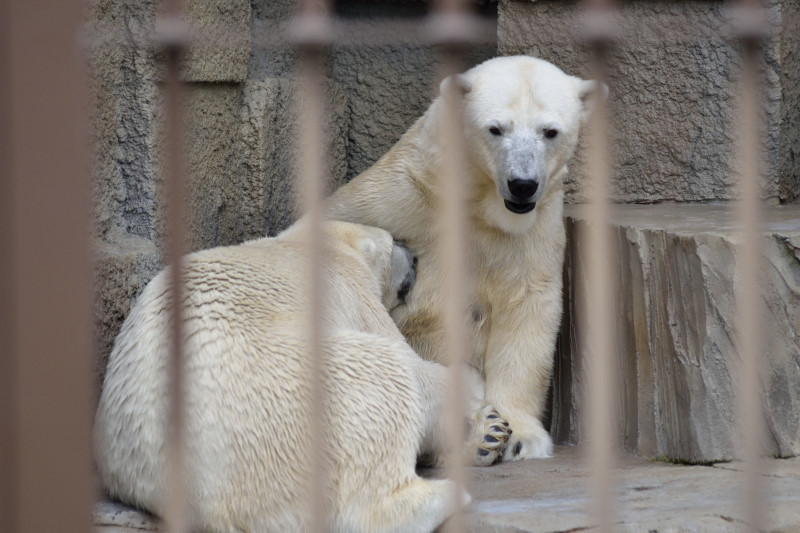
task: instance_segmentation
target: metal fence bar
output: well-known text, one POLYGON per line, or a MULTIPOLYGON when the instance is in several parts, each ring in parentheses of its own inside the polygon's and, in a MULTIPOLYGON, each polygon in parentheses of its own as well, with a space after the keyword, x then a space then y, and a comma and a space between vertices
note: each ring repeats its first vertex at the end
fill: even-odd
POLYGON ((740 452, 744 461, 743 489, 741 496, 747 530, 758 531, 764 522, 764 501, 760 462, 761 438, 765 431, 762 413, 762 394, 760 382, 759 353, 762 342, 761 328, 763 307, 759 287, 759 274, 762 264, 760 230, 762 222, 759 160, 761 120, 759 114, 759 71, 760 45, 767 29, 765 15, 758 0, 738 0, 737 32, 742 49, 742 66, 740 87, 739 138, 741 152, 739 184, 740 197, 736 214, 742 229, 742 241, 737 255, 742 281, 736 289, 737 327, 739 335, 739 351, 737 409, 738 426, 742 435, 742 447, 740 452))
MULTIPOLYGON (((16 431, 16 398, 17 392, 15 347, 12 339, 15 326, 15 274, 13 253, 5 253, 0 256, 0 515, 11 532, 16 532, 16 468, 15 453, 16 431)), ((11 118, 12 108, 10 78, 6 76, 0 82, 0 250, 13 250, 13 219, 11 144, 13 140, 11 118)), ((2 0, 0 4, 0 72, 11 73, 11 45, 10 2, 2 0)))
MULTIPOLYGON (((602 91, 594 91, 594 109, 589 126, 589 142, 587 170, 589 204, 587 229, 581 240, 587 251, 587 288, 582 327, 586 334, 586 344, 581 347, 581 354, 586 360, 589 407, 584 416, 588 417, 586 425, 590 439, 589 462, 591 473, 592 502, 590 512, 600 531, 610 532, 615 519, 615 503, 613 493, 613 470, 616 433, 613 369, 617 368, 615 357, 613 286, 613 251, 611 223, 611 209, 609 196, 610 174, 608 135, 608 111, 602 91)), ((584 6, 586 39, 593 52, 593 76, 598 82, 607 83, 606 57, 614 26, 613 2, 609 0, 588 0, 584 6)))
POLYGON ((1 253, 4 274, 11 272, 13 286, 3 285, 3 312, 14 314, 4 342, 3 366, 12 373, 0 379, 14 383, 4 394, 11 403, 2 405, 3 441, 10 455, 3 458, 3 474, 11 470, 11 477, 0 482, 12 495, 0 528, 17 533, 64 532, 87 532, 90 527, 89 507, 93 497, 91 473, 92 342, 91 331, 89 222, 89 179, 86 163, 87 146, 85 65, 77 44, 82 12, 79 2, 13 0, 4 4, 3 41, 2 105, 9 144, 3 150, 3 190, 9 211, 3 215, 10 226, 3 229, 6 247, 1 253))
POLYGON ((167 488, 163 517, 167 530, 173 533, 184 533, 189 531, 189 519, 187 509, 187 476, 185 430, 185 352, 183 314, 183 279, 182 266, 185 249, 185 195, 182 133, 183 129, 182 107, 183 89, 180 77, 180 56, 187 43, 187 36, 181 20, 181 0, 165 0, 163 7, 164 11, 157 22, 157 37, 166 54, 166 80, 164 88, 166 121, 165 179, 166 213, 165 217, 167 226, 166 245, 167 263, 170 267, 170 297, 172 304, 170 311, 170 348, 168 368, 168 384, 166 428, 167 488))
MULTIPOLYGON (((468 304, 464 287, 470 286, 468 273, 466 196, 462 185, 463 177, 467 175, 466 154, 462 114, 462 93, 457 83, 452 83, 440 97, 444 100, 444 116, 439 131, 443 141, 444 155, 438 200, 440 208, 437 233, 438 244, 443 250, 440 268, 446 272, 444 290, 445 303, 443 321, 447 350, 446 359, 450 368, 449 387, 441 416, 446 417, 448 440, 446 444, 447 476, 456 484, 452 497, 456 513, 443 526, 444 533, 459 533, 465 531, 464 514, 459 504, 461 493, 468 482, 463 453, 463 416, 466 397, 464 378, 461 368, 465 363, 465 355, 469 349, 466 317, 468 304)), ((441 48, 439 56, 442 62, 439 73, 441 78, 458 74, 463 71, 464 63, 463 58, 464 46, 469 36, 465 34, 468 17, 466 4, 460 0, 441 0, 435 4, 435 10, 430 19, 429 30, 432 38, 441 48)))
POLYGON ((299 184, 302 197, 302 212, 306 213, 309 254, 308 274, 309 280, 308 350, 312 364, 309 378, 311 391, 309 408, 311 468, 307 486, 310 522, 308 532, 327 532, 326 498, 329 476, 325 466, 326 436, 323 431, 325 407, 328 399, 324 389, 325 375, 323 344, 325 334, 323 320, 326 303, 324 271, 324 252, 326 236, 322 232, 324 217, 322 200, 327 181, 328 162, 323 137, 323 119, 325 111, 323 101, 323 60, 327 45, 326 38, 328 34, 327 3, 314 0, 299 0, 300 16, 296 19, 294 43, 300 52, 298 69, 301 82, 299 148, 296 152, 299 184))
MULTIPOLYGON (((678 44, 697 41, 722 43, 738 39, 738 33, 729 24, 711 25, 707 19, 689 19, 678 14, 660 13, 656 16, 643 13, 631 13, 620 8, 614 15, 615 43, 628 46, 635 45, 646 46, 678 44)), ((436 43, 428 27, 415 20, 368 20, 330 18, 326 37, 331 45, 347 47, 376 47, 397 45, 418 46, 430 46, 436 43)), ((295 26, 290 22, 261 22, 245 29, 252 33, 247 35, 242 27, 217 28, 189 34, 193 43, 209 46, 228 47, 250 43, 253 49, 286 49, 294 39, 295 26)), ((109 24, 93 22, 85 27, 87 45, 94 48, 111 45, 127 45, 145 48, 155 46, 156 38, 145 31, 134 34, 124 34, 109 24)), ((535 31, 526 37, 527 43, 539 45, 554 45, 583 42, 584 37, 572 20, 558 21, 548 17, 547 22, 530 26, 535 31)), ((475 17, 470 22, 471 42, 489 44, 496 42, 497 35, 493 24, 475 17)), ((790 13, 781 13, 781 22, 785 30, 783 40, 800 39, 800 18, 790 13)))

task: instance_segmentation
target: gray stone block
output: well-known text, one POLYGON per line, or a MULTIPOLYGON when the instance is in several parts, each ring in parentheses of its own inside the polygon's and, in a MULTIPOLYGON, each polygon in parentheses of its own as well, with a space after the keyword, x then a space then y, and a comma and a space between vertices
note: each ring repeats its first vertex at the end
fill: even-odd
MULTIPOLYGON (((343 45, 334 47, 328 57, 327 68, 329 77, 342 88, 347 98, 350 120, 347 157, 349 180, 370 166, 386 152, 427 108, 438 92, 436 84, 439 67, 431 47, 399 45, 356 47, 343 45)), ((421 25, 428 9, 424 3, 413 1, 393 2, 339 2, 336 6, 336 15, 348 21, 357 20, 365 32, 379 31, 372 25, 392 19, 405 21, 417 19, 421 25)), ((251 59, 250 78, 292 77, 297 55, 289 49, 262 48, 255 47, 251 59)), ((275 1, 255 0, 254 5, 254 36, 269 31, 270 25, 287 22, 294 13, 295 4, 286 0, 275 1)), ((465 62, 470 67, 497 54, 494 45, 471 50, 465 62)))
POLYGON ((348 180, 368 168, 392 147, 407 129, 423 114, 438 91, 434 84, 436 69, 432 50, 420 47, 416 48, 396 46, 377 49, 338 48, 332 60, 333 77, 344 89, 347 94, 351 120, 348 151, 348 180))
MULTIPOLYGON (((620 440, 623 446, 644 456, 664 456, 675 461, 704 462, 734 458, 740 439, 735 414, 737 388, 736 367, 738 363, 734 289, 740 275, 734 253, 741 234, 732 221, 733 211, 721 206, 686 205, 682 206, 616 206, 613 223, 617 252, 617 398, 620 420, 620 440)), ((763 453, 783 456, 800 455, 800 313, 800 207, 769 208, 763 237, 764 263, 762 282, 765 319, 761 360, 764 422, 763 453)), ((578 417, 586 409, 583 403, 585 379, 582 361, 592 353, 579 351, 581 336, 587 333, 577 329, 578 310, 586 282, 585 259, 576 235, 587 222, 578 206, 568 209, 567 304, 555 374, 552 432, 558 442, 577 442, 586 437, 578 417)))
POLYGON ((247 76, 251 47, 251 6, 249 0, 190 0, 184 3, 184 10, 195 40, 184 56, 182 62, 182 76, 187 82, 243 82, 247 76))
POLYGON ((148 27, 152 28, 155 9, 155 2, 139 2, 129 5, 117 0, 97 0, 90 5, 90 22, 98 40, 90 50, 89 60, 92 95, 94 103, 92 158, 95 189, 94 224, 96 235, 102 238, 110 232, 118 230, 151 239, 155 237, 157 210, 156 193, 160 179, 158 155, 160 114, 160 97, 156 82, 158 77, 156 57, 152 49, 144 45, 148 38, 148 27))
POLYGON ((109 235, 109 241, 96 240, 94 246, 95 259, 94 280, 94 307, 95 341, 99 356, 96 362, 96 372, 98 383, 102 384, 107 360, 117 334, 135 299, 144 287, 162 267, 161 255, 153 242, 138 236, 116 232, 109 235))
POLYGON ((231 235, 225 235, 221 223, 226 209, 237 209, 235 205, 226 205, 230 198, 236 198, 234 173, 240 158, 236 142, 240 128, 239 115, 241 88, 239 84, 220 83, 216 84, 191 84, 186 86, 184 111, 185 125, 183 142, 186 154, 186 206, 187 248, 192 251, 233 242, 231 235))
MULTIPOLYGON (((438 94, 438 82, 443 68, 430 47, 387 46, 361 49, 345 47, 335 49, 332 61, 332 75, 334 80, 341 85, 347 96, 351 121, 348 151, 348 180, 367 169, 389 150, 410 127, 427 109, 432 101, 438 94)), ((470 51, 465 59, 466 69, 494 56, 496 51, 494 46, 486 46, 470 51)))
MULTIPOLYGON (((190 42, 181 59, 181 77, 188 82, 242 82, 246 77, 251 48, 251 11, 250 2, 246 0, 187 0, 183 5, 183 16, 188 26, 190 42)), ((151 67, 155 67, 157 79, 164 81, 164 55, 157 50, 159 45, 155 31, 159 2, 152 0, 132 2, 124 0, 92 0, 89 7, 88 20, 94 46, 103 48, 116 47, 145 54, 151 67)), ((140 60, 138 67, 144 66, 140 60)))
MULTIPOLYGON (((730 6, 721 2, 672 2, 625 2, 621 8, 620 42, 609 53, 610 105, 613 116, 610 134, 613 139, 617 201, 646 203, 664 201, 692 202, 735 199, 736 164, 731 161, 736 152, 739 55, 737 44, 724 36, 730 25, 730 6)), ((769 15, 782 31, 766 43, 761 54, 764 77, 763 131, 763 196, 775 202, 792 202, 800 193, 798 146, 800 111, 797 22, 798 0, 774 0, 768 3, 769 15)), ((580 12, 572 2, 521 2, 508 0, 500 3, 498 18, 498 51, 501 55, 530 54, 547 59, 571 74, 591 77, 590 52, 578 41, 583 36, 580 12)), ((583 201, 582 171, 584 152, 579 152, 567 183, 568 201, 583 201)))
MULTIPOLYGON (((240 158, 234 181, 229 183, 226 195, 227 199, 222 221, 225 237, 233 242, 275 234, 289 226, 298 216, 296 177, 298 109, 300 94, 300 83, 278 78, 251 80, 244 85, 236 151, 240 158)), ((324 122, 324 137, 327 141, 329 191, 342 184, 346 175, 347 134, 349 123, 346 98, 340 88, 334 83, 327 82, 324 88, 324 102, 327 116, 324 122)), ((306 153, 299 157, 309 157, 306 153)))

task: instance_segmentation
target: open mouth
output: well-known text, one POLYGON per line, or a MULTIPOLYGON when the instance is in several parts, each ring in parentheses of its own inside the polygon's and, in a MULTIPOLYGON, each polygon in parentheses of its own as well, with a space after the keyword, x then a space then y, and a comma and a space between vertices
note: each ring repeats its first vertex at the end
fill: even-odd
POLYGON ((504 200, 504 204, 507 209, 513 213, 522 214, 528 213, 534 209, 536 205, 536 202, 526 203, 518 203, 512 202, 508 200, 504 200))

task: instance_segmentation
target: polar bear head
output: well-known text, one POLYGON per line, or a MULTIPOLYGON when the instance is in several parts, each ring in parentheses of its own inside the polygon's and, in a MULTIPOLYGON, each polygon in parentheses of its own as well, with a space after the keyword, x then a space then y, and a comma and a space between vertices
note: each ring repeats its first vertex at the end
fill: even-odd
POLYGON ((551 190, 559 188, 555 183, 575 149, 580 128, 589 115, 598 93, 604 98, 608 90, 603 84, 570 76, 546 61, 526 56, 492 58, 464 73, 446 78, 439 87, 445 98, 458 89, 463 96, 463 116, 467 148, 473 173, 486 182, 474 188, 484 192, 479 201, 484 215, 490 224, 512 233, 526 230, 534 223, 536 206, 551 190))
POLYGON ((417 260, 406 246, 394 240, 387 231, 374 227, 342 222, 330 221, 324 226, 329 239, 344 243, 357 260, 364 263, 375 276, 381 299, 385 307, 390 311, 405 302, 406 297, 415 282, 417 260))

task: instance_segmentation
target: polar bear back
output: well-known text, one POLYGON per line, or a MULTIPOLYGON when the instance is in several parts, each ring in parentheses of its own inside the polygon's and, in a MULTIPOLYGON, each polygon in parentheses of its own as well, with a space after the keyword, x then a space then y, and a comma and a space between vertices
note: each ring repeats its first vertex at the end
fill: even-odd
MULTIPOLYGON (((209 250, 184 258, 184 314, 187 462, 189 469, 189 498, 196 523, 215 530, 302 530, 307 509, 298 508, 298 502, 307 502, 312 438, 309 416, 311 362, 307 345, 308 302, 306 258, 302 244, 266 239, 239 246, 209 250)), ((395 446, 396 442, 418 441, 422 435, 420 399, 412 368, 416 354, 405 344, 381 304, 375 274, 346 249, 335 247, 327 251, 326 286, 331 312, 324 314, 328 335, 323 345, 325 395, 328 399, 323 417, 328 469, 335 484, 325 491, 332 507, 366 487, 385 487, 365 477, 396 477, 399 470, 413 473, 416 445, 395 446)), ((97 415, 96 445, 99 471, 111 496, 161 515, 165 488, 165 438, 170 312, 169 270, 164 270, 145 289, 124 324, 110 357, 103 392, 97 415)))

